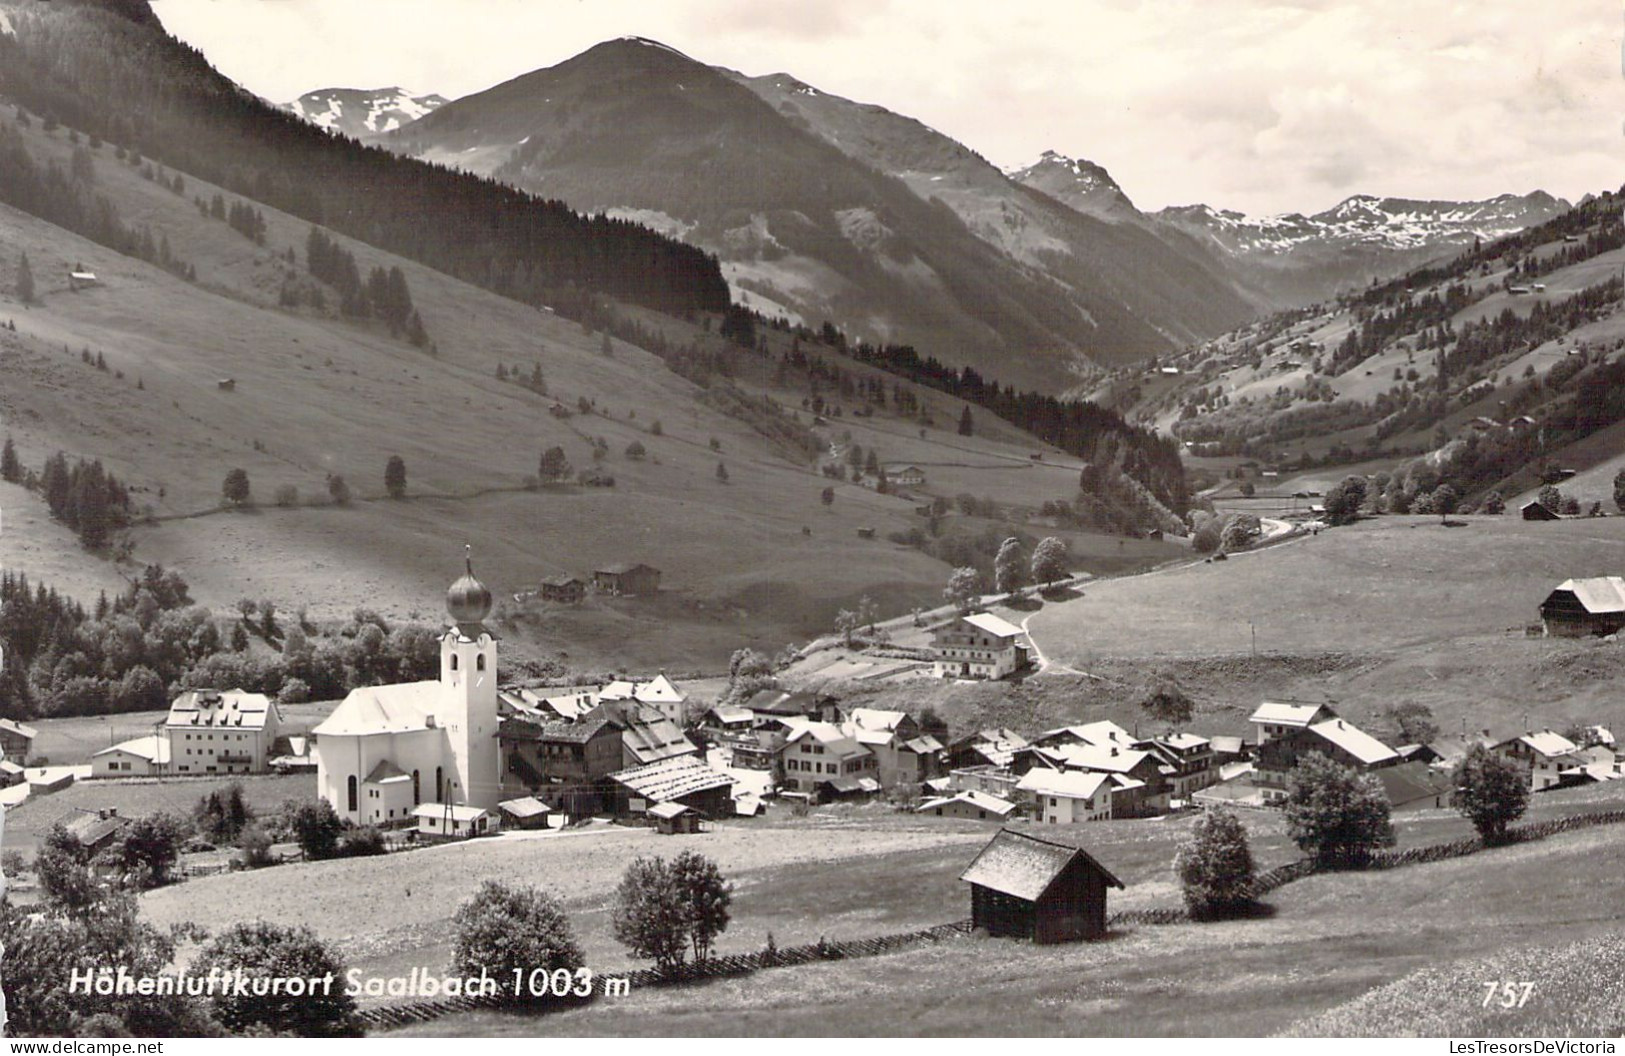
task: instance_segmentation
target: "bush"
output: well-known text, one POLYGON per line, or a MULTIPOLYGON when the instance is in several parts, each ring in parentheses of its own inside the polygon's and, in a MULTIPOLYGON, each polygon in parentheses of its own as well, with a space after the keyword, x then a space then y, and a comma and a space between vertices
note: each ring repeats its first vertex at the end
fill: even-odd
POLYGON ((661 972, 672 972, 683 965, 688 949, 694 950, 696 964, 708 959, 714 939, 728 926, 732 890, 713 861, 694 852, 683 852, 671 864, 659 858, 636 858, 627 869, 616 894, 613 917, 614 935, 636 955, 652 959, 661 972))
POLYGON ((1373 776, 1339 765, 1318 752, 1302 755, 1289 778, 1285 811, 1290 833, 1300 848, 1314 857, 1320 866, 1359 866, 1365 864, 1373 849, 1394 844, 1389 801, 1381 783, 1373 776))
POLYGON ((386 854, 388 849, 383 832, 374 826, 367 826, 348 832, 343 836, 338 853, 340 857, 353 857, 376 856, 386 854))
POLYGON ((142 890, 169 883, 171 870, 178 859, 186 828, 179 818, 163 811, 133 820, 125 829, 121 838, 105 855, 108 861, 123 870, 129 882, 142 890))
POLYGON ((212 996, 216 1016, 231 1030, 313 1037, 360 1036, 363 1032, 356 1016, 355 1003, 343 984, 347 969, 338 956, 307 927, 293 927, 258 920, 234 924, 205 945, 190 970, 195 975, 206 975, 214 968, 227 975, 240 969, 247 978, 321 978, 331 974, 335 985, 300 995, 284 992, 259 994, 229 992, 212 996))
POLYGON ((1493 754, 1478 744, 1454 768, 1451 778, 1457 790, 1453 802, 1457 810, 1472 823, 1487 845, 1505 840, 1507 827, 1524 814, 1530 794, 1528 775, 1516 763, 1493 754))
POLYGON ((1211 554, 1219 548, 1221 540, 1220 528, 1215 518, 1209 518, 1196 529, 1192 537, 1192 545, 1195 552, 1203 554, 1211 554))
POLYGON ((251 824, 244 828, 236 843, 241 853, 238 859, 244 868, 253 869, 265 867, 275 864, 275 859, 272 854, 272 841, 268 833, 258 825, 251 824))
POLYGON ((1174 867, 1182 885, 1184 900, 1191 915, 1199 919, 1213 919, 1244 912, 1253 902, 1254 864, 1247 841, 1245 828, 1233 812, 1223 807, 1207 811, 1194 823, 1190 839, 1179 850, 1174 867))
POLYGON ((293 806, 289 826, 305 857, 314 861, 336 857, 339 852, 339 839, 344 827, 330 803, 324 800, 296 802, 293 806))
POLYGON ((274 501, 277 506, 286 508, 296 506, 299 500, 298 490, 296 486, 291 484, 278 485, 274 492, 274 501))
POLYGON ((462 904, 453 918, 455 937, 452 971, 462 977, 477 976, 483 972, 497 979, 503 996, 519 1004, 540 1001, 546 995, 533 993, 528 984, 531 971, 577 970, 585 960, 557 898, 534 887, 513 888, 495 881, 486 881, 472 899, 462 904), (517 972, 526 985, 512 987, 507 984, 517 972))

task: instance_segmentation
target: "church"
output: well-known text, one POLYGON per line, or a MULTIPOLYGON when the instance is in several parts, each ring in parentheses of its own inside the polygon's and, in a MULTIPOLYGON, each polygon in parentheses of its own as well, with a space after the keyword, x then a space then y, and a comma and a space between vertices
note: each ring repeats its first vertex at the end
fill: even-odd
POLYGON ((319 794, 332 805, 339 817, 361 825, 401 823, 423 804, 495 809, 502 796, 499 756, 496 637, 483 625, 494 607, 491 592, 474 576, 469 558, 465 573, 449 588, 445 604, 454 624, 442 636, 439 680, 356 688, 314 731, 319 794))

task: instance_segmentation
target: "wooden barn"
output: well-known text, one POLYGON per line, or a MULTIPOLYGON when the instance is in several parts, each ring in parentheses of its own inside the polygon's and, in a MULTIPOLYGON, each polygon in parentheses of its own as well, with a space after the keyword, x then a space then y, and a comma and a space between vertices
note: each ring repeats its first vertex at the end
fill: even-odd
POLYGON ((543 579, 539 585, 539 595, 543 601, 567 604, 575 604, 582 601, 586 592, 586 583, 578 577, 566 574, 543 579))
POLYGON ((1106 931, 1107 889, 1114 886, 1122 890, 1125 885, 1081 848, 1005 828, 984 848, 960 878, 972 885, 972 924, 993 936, 1027 938, 1041 945, 1101 937, 1106 931))
POLYGON ((1521 516, 1524 521, 1556 521, 1562 519, 1559 515, 1544 504, 1537 500, 1532 500, 1521 506, 1521 516))
POLYGON ((660 571, 652 566, 640 563, 618 563, 594 570, 593 575, 594 588, 603 593, 620 596, 639 596, 656 594, 659 589, 660 571))
POLYGON ((1625 578, 1615 576, 1564 580, 1541 603, 1540 614, 1547 636, 1566 637, 1602 636, 1614 633, 1625 627, 1625 578))

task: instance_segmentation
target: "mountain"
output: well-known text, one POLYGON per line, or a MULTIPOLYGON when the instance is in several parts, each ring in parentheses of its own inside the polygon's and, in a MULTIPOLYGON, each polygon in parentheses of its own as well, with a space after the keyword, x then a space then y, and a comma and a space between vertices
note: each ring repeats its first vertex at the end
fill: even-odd
POLYGON ((1137 360, 1236 324, 1252 307, 1219 275, 1208 251, 1182 234, 1188 254, 1208 255, 1211 272, 1135 232, 1127 235, 1017 186, 966 148, 906 118, 825 95, 790 78, 751 79, 703 64, 651 40, 628 38, 599 45, 569 60, 455 101, 378 142, 412 157, 471 170, 567 202, 577 209, 636 219, 718 254, 737 298, 769 315, 782 314, 816 328, 826 319, 855 337, 912 343, 954 366, 970 366, 1015 387, 1059 391, 1081 366, 1137 360), (856 144, 835 130, 849 125, 864 138, 856 144))
POLYGON ((1151 215, 1158 221, 1204 240, 1232 260, 1245 276, 1288 302, 1317 300, 1343 289, 1391 278, 1421 264, 1454 254, 1478 240, 1490 241, 1548 221, 1569 208, 1569 203, 1541 191, 1520 195, 1507 194, 1476 202, 1426 201, 1356 194, 1328 210, 1307 216, 1295 213, 1260 218, 1202 205, 1169 207, 1151 215))
POLYGON ((1044 152, 1035 163, 1010 171, 1009 176, 1015 182, 1042 192, 1081 213, 1114 222, 1139 221, 1146 219, 1104 167, 1088 160, 1071 158, 1051 150, 1044 152))
POLYGON ((329 88, 305 93, 293 102, 282 104, 282 108, 311 123, 333 132, 360 139, 394 130, 420 118, 444 105, 448 100, 441 95, 412 93, 399 87, 371 89, 329 88))

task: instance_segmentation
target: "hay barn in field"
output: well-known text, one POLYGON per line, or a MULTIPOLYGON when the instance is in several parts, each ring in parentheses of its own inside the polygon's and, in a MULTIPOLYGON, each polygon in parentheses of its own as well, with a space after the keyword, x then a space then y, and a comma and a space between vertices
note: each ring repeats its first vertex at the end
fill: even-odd
POLYGON ((1546 635, 1557 637, 1601 636, 1615 633, 1625 626, 1625 578, 1616 576, 1564 580, 1550 593, 1540 606, 1540 615, 1546 635))
POLYGON ((990 936, 1026 938, 1043 945, 1099 937, 1106 932, 1107 888, 1126 886, 1083 849, 1005 828, 985 846, 960 879, 971 884, 973 926, 985 930, 990 936))

